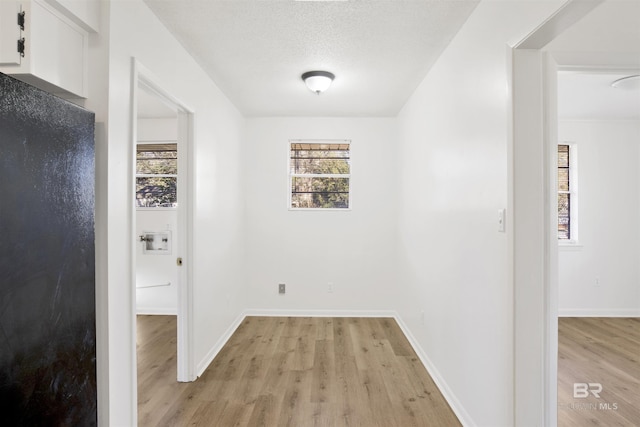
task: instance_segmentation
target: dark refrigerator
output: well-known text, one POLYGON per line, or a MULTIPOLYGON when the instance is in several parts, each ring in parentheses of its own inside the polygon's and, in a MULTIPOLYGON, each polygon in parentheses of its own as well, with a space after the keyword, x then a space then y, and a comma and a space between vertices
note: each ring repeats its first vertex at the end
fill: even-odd
POLYGON ((0 426, 89 426, 97 424, 95 299, 94 179, 94 114, 68 102, 0 73, 0 426))

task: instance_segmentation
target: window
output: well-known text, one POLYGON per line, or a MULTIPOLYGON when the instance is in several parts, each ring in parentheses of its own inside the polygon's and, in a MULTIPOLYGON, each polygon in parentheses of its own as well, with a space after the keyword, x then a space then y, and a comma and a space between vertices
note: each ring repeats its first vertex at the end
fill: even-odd
POLYGON ((136 168, 136 206, 143 208, 177 207, 177 168, 178 156, 176 143, 141 143, 137 145, 136 168))
POLYGON ((577 240, 577 198, 576 159, 576 149, 574 145, 564 144, 558 144, 558 237, 559 241, 567 243, 575 243, 577 240))
POLYGON ((351 171, 350 148, 350 141, 290 141, 289 175, 290 189, 290 209, 348 209, 350 205, 350 175, 351 171))

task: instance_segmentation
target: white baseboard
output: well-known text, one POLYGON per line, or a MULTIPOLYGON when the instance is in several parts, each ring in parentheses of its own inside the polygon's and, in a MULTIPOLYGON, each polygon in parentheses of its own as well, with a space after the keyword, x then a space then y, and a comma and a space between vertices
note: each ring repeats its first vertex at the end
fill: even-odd
POLYGON ((396 316, 396 312, 388 310, 300 310, 278 309, 249 309, 244 312, 246 316, 284 317, 395 317, 396 316))
POLYGON ((153 307, 138 307, 136 311, 136 315, 177 315, 177 308, 153 307))
POLYGON ((640 317, 640 308, 636 309, 631 308, 629 309, 559 309, 558 314, 559 317, 640 317))
POLYGON ((214 345, 203 359, 197 364, 196 369, 196 377, 200 377, 211 363, 233 334, 242 322, 246 316, 245 312, 241 312, 238 316, 227 329, 214 345))
POLYGON ((398 313, 395 313, 394 318, 407 338, 419 358, 443 396, 463 426, 474 426, 476 425, 470 416, 459 401, 435 366, 430 360, 427 355, 413 335, 408 327, 401 318, 398 313))

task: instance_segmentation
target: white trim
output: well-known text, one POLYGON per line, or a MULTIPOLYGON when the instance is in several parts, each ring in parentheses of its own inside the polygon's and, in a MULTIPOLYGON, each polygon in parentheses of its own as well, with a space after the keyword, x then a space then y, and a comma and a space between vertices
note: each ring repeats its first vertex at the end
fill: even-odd
POLYGON ((176 211, 178 207, 140 207, 136 206, 136 210, 139 211, 155 212, 166 211, 176 211))
POLYGON ((512 157, 510 159, 513 184, 509 197, 513 204, 513 234, 514 360, 514 426, 530 425, 554 427, 556 423, 553 414, 555 408, 548 404, 553 399, 552 378, 556 373, 550 365, 551 343, 549 335, 552 331, 548 319, 557 319, 550 304, 550 242, 557 248, 557 218, 551 222, 550 213, 551 193, 558 204, 555 189, 550 191, 551 175, 549 164, 556 164, 548 159, 558 150, 551 150, 548 138, 548 126, 545 115, 545 87, 546 65, 540 50, 514 49, 512 58, 513 76, 512 84, 513 120, 512 134, 510 140, 512 157))
POLYGON ((138 307, 137 310, 136 315, 170 315, 177 316, 177 308, 155 307, 138 307))
POLYGON ((168 139, 164 139, 154 138, 155 139, 143 140, 138 139, 136 144, 139 145, 144 145, 148 144, 149 145, 153 145, 167 143, 176 143, 177 145, 177 138, 168 139))
POLYGON ((574 24, 605 0, 566 0, 556 12, 535 29, 514 47, 517 49, 522 49, 539 50, 543 48, 558 36, 565 30, 574 24))
POLYGON ((196 164, 195 159, 195 115, 193 111, 183 108, 178 111, 178 148, 184 153, 179 156, 179 170, 183 171, 179 176, 177 185, 178 195, 177 224, 178 234, 177 255, 183 258, 183 264, 179 270, 178 302, 178 337, 182 336, 184 345, 178 345, 178 361, 184 360, 184 363, 178 362, 178 381, 194 381, 197 377, 195 371, 195 367, 193 303, 194 251, 194 233, 193 229, 194 217, 196 164))
POLYGON ((558 250, 562 252, 577 251, 578 251, 582 250, 584 246, 581 244, 570 241, 561 241, 559 240, 558 246, 558 250))
POLYGON ((136 178, 145 178, 152 177, 150 178, 157 177, 162 177, 177 178, 178 176, 178 174, 136 174, 136 178))
POLYGON ((292 178, 336 178, 349 179, 351 176, 351 174, 306 174, 296 173, 292 173, 290 174, 292 178))
POLYGON ((557 318, 558 306, 558 254, 557 235, 558 211, 557 180, 558 176, 557 165, 558 127, 557 96, 557 64, 551 54, 543 57, 544 72, 543 76, 544 140, 545 145, 543 149, 546 160, 543 164, 547 172, 546 184, 544 190, 544 211, 546 236, 544 240, 545 268, 544 281, 545 285, 544 296, 545 301, 544 320, 545 324, 544 345, 546 353, 544 357, 545 370, 543 382, 545 395, 548 407, 545 413, 545 425, 551 427, 557 425, 557 419, 558 357, 558 322, 557 318))
MULTIPOLYGON (((295 208, 289 207, 288 210, 292 211, 301 212, 299 211, 308 212, 348 212, 352 211, 352 207, 346 208, 295 208)), ((307 0, 300 0, 303 1, 309 1, 307 0)))
POLYGON ((391 317, 396 318, 397 312, 390 310, 333 310, 329 309, 325 310, 302 310, 280 309, 248 309, 244 311, 245 316, 285 317, 391 317))
POLYGON ((463 426, 475 426, 476 424, 464 408, 433 363, 431 361, 424 350, 419 344, 417 339, 413 335, 408 327, 396 312, 394 318, 412 347, 441 393, 463 426))
POLYGON ((558 317, 640 317, 640 308, 627 308, 617 309, 613 308, 609 309, 596 309, 574 308, 567 308, 565 309, 559 309, 558 317))
POLYGON ((552 178, 551 157, 550 142, 557 140, 556 86, 558 65, 551 55, 543 55, 542 49, 552 40, 599 5, 604 0, 567 0, 553 15, 515 46, 511 55, 510 94, 512 127, 509 143, 512 155, 508 160, 510 189, 507 197, 514 206, 514 225, 509 257, 512 262, 514 301, 514 425, 543 425, 552 427, 557 425, 557 334, 558 292, 557 197, 552 178), (533 154, 532 164, 527 164, 528 150, 533 154))
MULTIPOLYGON (((610 123, 617 124, 615 123, 626 124, 630 123, 633 124, 640 122, 640 119, 559 119, 559 123, 575 123, 579 124, 588 123, 603 123, 605 124, 610 123)), ((640 70, 637 70, 636 73, 640 73, 640 70)))
POLYGON ((130 214, 130 218, 127 234, 130 239, 130 245, 131 255, 128 267, 130 279, 129 287, 131 293, 129 310, 127 314, 130 316, 130 324, 131 328, 129 332, 130 349, 131 353, 129 356, 131 365, 132 376, 129 380, 132 400, 131 405, 132 410, 131 417, 132 425, 138 425, 137 396, 138 398, 137 381, 137 290, 135 285, 136 281, 137 260, 136 219, 137 214, 135 201, 136 190, 135 167, 137 132, 138 122, 137 118, 138 92, 138 86, 139 70, 137 61, 132 60, 131 93, 131 132, 129 144, 129 171, 127 179, 129 184, 127 194, 127 208, 130 214))
POLYGON ((632 55, 630 57, 629 52, 593 52, 588 50, 583 52, 555 52, 554 56, 559 65, 561 71, 565 71, 599 73, 627 73, 631 74, 640 70, 640 57, 632 55))
POLYGON ((167 282, 167 283, 154 284, 148 285, 140 285, 136 284, 136 289, 142 289, 160 287, 167 287, 171 285, 171 282, 167 282))
POLYGON ((201 376, 229 340, 246 317, 245 312, 241 312, 236 318, 207 353, 203 359, 197 364, 196 371, 196 378, 201 376))

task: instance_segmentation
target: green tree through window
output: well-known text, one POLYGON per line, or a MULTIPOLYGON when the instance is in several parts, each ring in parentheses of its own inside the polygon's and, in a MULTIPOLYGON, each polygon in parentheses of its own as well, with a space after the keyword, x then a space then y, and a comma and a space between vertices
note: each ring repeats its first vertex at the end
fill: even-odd
POLYGON ((177 162, 178 156, 176 143, 164 143, 162 144, 137 144, 136 169, 136 207, 177 207, 177 162))
POLYGON ((324 141, 318 142, 296 141, 290 143, 290 184, 291 194, 290 207, 296 209, 348 209, 350 202, 350 175, 351 171, 350 152, 350 143, 346 141, 324 141))
POLYGON ((558 240, 566 242, 576 242, 576 225, 575 221, 576 195, 574 178, 575 150, 570 144, 559 144, 558 147, 558 213, 558 240))

